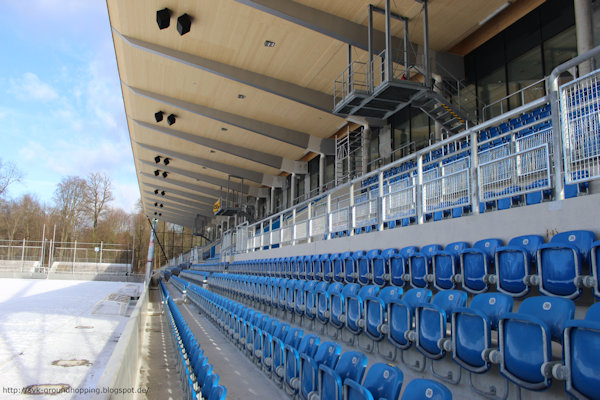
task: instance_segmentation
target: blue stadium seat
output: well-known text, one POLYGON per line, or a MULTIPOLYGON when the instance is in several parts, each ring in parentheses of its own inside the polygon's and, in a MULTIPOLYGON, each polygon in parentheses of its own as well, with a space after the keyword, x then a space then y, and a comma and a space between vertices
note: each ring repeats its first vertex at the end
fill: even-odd
POLYGON ((331 281, 332 275, 330 280, 327 275, 332 271, 331 264, 331 254, 323 254, 319 256, 319 262, 315 264, 315 275, 317 280, 331 281))
POLYGON ((397 254, 398 250, 394 248, 389 248, 384 250, 379 254, 373 257, 372 262, 373 283, 381 287, 387 285, 390 280, 391 276, 390 267, 390 258, 395 254, 397 254))
POLYGON ((374 276, 373 269, 373 263, 376 258, 380 258, 382 251, 378 249, 374 249, 369 251, 365 254, 360 254, 357 259, 358 269, 358 283, 365 285, 370 284, 373 280, 374 276))
POLYGON ((555 297, 539 296, 526 298, 519 307, 518 313, 508 313, 500 316, 498 341, 499 347, 498 354, 501 374, 514 383, 529 390, 543 390, 549 387, 551 383, 551 377, 542 373, 541 367, 552 360, 552 340, 561 343, 563 338, 563 332, 566 322, 574 318, 575 306, 571 300, 555 297))
POLYGON ((317 295, 319 293, 326 293, 329 283, 324 281, 313 281, 317 283, 314 288, 308 290, 307 291, 305 287, 305 311, 304 315, 310 320, 314 320, 317 314, 317 308, 318 304, 317 295))
POLYGON ((600 260, 600 241, 596 241, 592 243, 590 261, 591 263, 592 273, 594 281, 594 294, 596 298, 600 298, 600 270, 599 266, 600 260))
POLYGON ((331 293, 330 300, 330 308, 331 312, 330 319, 329 323, 337 328, 343 327, 346 317, 346 299, 350 296, 357 295, 360 289, 360 285, 356 284, 346 284, 340 292, 331 293))
POLYGON ((363 353, 355 351, 348 351, 342 354, 334 369, 323 364, 319 365, 318 391, 320 400, 342 400, 342 384, 345 379, 350 379, 361 382, 367 365, 368 359, 363 353))
POLYGON ((469 244, 466 242, 456 242, 446 245, 444 250, 439 250, 433 253, 432 258, 432 268, 433 274, 428 280, 433 282, 434 287, 439 290, 455 289, 456 285, 456 278, 459 274, 460 268, 460 252, 468 248, 469 244))
POLYGON ((519 186, 511 186, 498 193, 498 195, 509 195, 509 196, 501 198, 497 200, 497 210, 503 210, 508 209, 515 205, 517 205, 522 202, 522 195, 514 195, 510 196, 511 194, 520 192, 523 189, 519 186))
POLYGON ((494 255, 497 247, 502 246, 502 241, 499 239, 484 239, 474 243, 472 248, 463 250, 460 254, 461 270, 460 280, 462 284, 463 289, 471 293, 478 294, 488 290, 489 279, 492 273, 494 255))
POLYGON ((414 328, 413 319, 414 321, 414 309, 420 304, 429 302, 432 294, 430 290, 426 289, 411 289, 406 292, 401 300, 393 300, 388 303, 388 322, 389 326, 382 330, 387 332, 388 341, 400 349, 408 349, 412 343, 406 338, 405 334, 414 328))
MULTIPOLYGON (((585 320, 575 320, 567 322, 564 332, 563 358, 567 371, 558 377, 565 380, 565 391, 574 398, 578 399, 583 398, 596 399, 600 398, 599 387, 600 389, 600 375, 598 372, 598 368, 600 357, 600 303, 596 303, 587 310, 585 320)), ((556 378, 554 372, 558 371, 554 367, 552 371, 556 378)))
POLYGON ((342 253, 335 253, 330 256, 329 261, 323 264, 324 280, 331 282, 335 281, 340 282, 344 279, 336 280, 336 273, 341 273, 341 269, 342 265, 341 261, 342 253))
POLYGON ((344 252, 336 254, 332 257, 333 271, 333 277, 334 281, 339 282, 345 282, 345 267, 346 259, 352 258, 352 252, 344 252))
POLYGON ((207 376, 202 385, 202 389, 201 393, 203 398, 208 398, 210 394, 214 389, 214 388, 218 386, 219 380, 219 375, 213 373, 207 376))
POLYGON ((443 358, 445 354, 445 350, 437 345, 441 340, 446 338, 447 331, 446 326, 450 318, 451 314, 455 309, 465 307, 467 300, 467 296, 466 292, 455 290, 439 291, 434 297, 430 303, 419 304, 415 309, 416 347, 419 351, 427 357, 433 359, 438 359, 443 358))
POLYGON ((492 347, 492 330, 497 330, 499 316, 513 311, 513 298, 503 293, 483 293, 475 296, 468 308, 456 308, 452 314, 451 321, 453 360, 460 366, 473 373, 482 373, 490 370, 490 364, 482 356, 484 351, 492 347))
POLYGON ((404 392, 402 396, 401 400, 452 400, 452 393, 446 386, 433 380, 425 379, 414 379, 406 385, 404 392))
POLYGON ((320 340, 319 336, 312 334, 308 335, 305 335, 300 342, 297 349, 293 346, 285 345, 285 351, 286 353, 284 371, 285 369, 285 377, 284 382, 288 390, 295 394, 300 387, 293 387, 293 381, 299 379, 300 375, 300 355, 302 354, 308 357, 314 357, 319 345, 320 340))
POLYGON ((546 295, 558 296, 573 299, 577 298, 581 295, 583 286, 582 277, 583 266, 589 265, 591 247, 595 239, 594 232, 580 230, 563 232, 555 235, 550 242, 540 246, 537 253, 539 282, 539 291, 546 295))
POLYGON ((212 389, 208 398, 208 400, 225 400, 227 392, 227 390, 224 386, 220 385, 217 385, 212 389))
POLYGON ((498 291, 514 297, 523 297, 529 293, 531 284, 530 280, 532 276, 536 276, 537 252, 538 248, 545 242, 541 235, 525 235, 511 239, 507 246, 501 246, 496 249, 495 255, 496 277, 495 275, 496 286, 498 291))
POLYGON ((315 254, 310 257, 310 261, 307 265, 306 274, 308 279, 320 280, 317 276, 317 266, 320 261, 320 255, 315 254))
POLYGON ((309 281, 299 281, 299 284, 296 285, 296 291, 295 296, 296 300, 295 305, 295 310, 296 314, 301 315, 305 315, 306 309, 306 303, 307 293, 312 293, 316 287, 319 281, 311 280, 309 281))
POLYGON ((388 304, 393 300, 401 299, 404 289, 392 286, 388 286, 380 290, 378 297, 367 297, 364 299, 365 305, 365 317, 366 321, 365 326, 365 334, 373 340, 377 341, 382 340, 385 336, 384 332, 382 332, 382 327, 387 320, 386 314, 388 309, 388 304))
POLYGON ((281 340, 277 338, 273 338, 272 343, 272 366, 271 364, 272 377, 277 381, 282 381, 285 375, 285 363, 286 353, 285 351, 286 347, 290 347, 297 348, 303 336, 303 330, 295 327, 289 330, 284 340, 281 340))
POLYGON ((272 372, 273 361, 274 341, 277 340, 281 341, 281 340, 285 339, 290 328, 289 324, 280 322, 277 326, 273 334, 263 331, 263 339, 262 364, 263 370, 268 373, 272 372))
POLYGON ((331 311, 331 297, 334 295, 339 296, 344 286, 341 282, 334 282, 328 286, 326 291, 317 291, 317 320, 321 323, 326 324, 330 321, 331 311))
POLYGON ((344 282, 349 283, 354 283, 358 282, 359 273, 358 270, 358 259, 363 256, 367 256, 365 251, 356 251, 351 253, 347 252, 343 253, 343 269, 342 273, 344 282))
POLYGON ((400 394, 404 376, 402 372, 398 367, 388 365, 384 363, 376 363, 371 366, 368 371, 362 384, 350 378, 346 378, 343 382, 343 400, 397 400, 400 394))
POLYGON ((418 248, 414 246, 403 247, 399 252, 391 254, 389 259, 390 273, 390 278, 391 284, 395 286, 402 287, 410 280, 410 273, 408 261, 409 257, 418 252, 418 248))
POLYGON ((334 368, 338 361, 341 351, 341 347, 338 343, 332 342, 322 342, 319 346, 313 359, 305 354, 300 354, 300 378, 299 382, 292 379, 291 385, 294 389, 298 389, 300 398, 304 400, 308 400, 309 395, 317 390, 318 380, 318 371, 320 365, 325 365, 330 368, 334 368))
POLYGON ((408 262, 410 273, 410 283, 413 288, 427 288, 429 284, 426 277, 431 273, 431 258, 435 252, 442 250, 441 246, 437 244, 433 244, 422 247, 420 251, 412 254, 408 258, 408 262))
POLYGON ((377 295, 380 288, 374 285, 367 285, 362 287, 361 287, 358 293, 349 295, 345 298, 346 304, 346 308, 345 327, 352 333, 357 335, 363 332, 365 326, 364 315, 364 302, 367 297, 372 297, 377 295))

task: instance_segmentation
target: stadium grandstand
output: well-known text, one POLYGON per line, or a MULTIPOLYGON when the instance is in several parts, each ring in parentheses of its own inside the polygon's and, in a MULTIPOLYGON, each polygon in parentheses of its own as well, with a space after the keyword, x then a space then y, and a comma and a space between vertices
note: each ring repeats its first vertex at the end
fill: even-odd
MULTIPOLYGON (((150 398, 351 400, 364 399, 600 399, 600 63, 600 2, 589 0, 178 0, 106 0, 144 213, 150 218, 189 228, 207 243, 158 266, 149 259, 146 275, 147 329, 136 340, 150 345, 129 347, 120 381, 147 382, 163 391, 147 393, 150 398)), ((152 234, 149 255, 158 238, 152 234)))

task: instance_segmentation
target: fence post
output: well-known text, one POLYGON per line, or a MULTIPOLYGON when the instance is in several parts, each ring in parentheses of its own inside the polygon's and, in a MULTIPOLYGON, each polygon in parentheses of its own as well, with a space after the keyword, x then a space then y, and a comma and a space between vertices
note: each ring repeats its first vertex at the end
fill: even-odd
POLYGON ((99 263, 102 264, 103 254, 103 241, 101 241, 100 252, 99 259, 99 263))
POLYGON ((417 160, 417 173, 418 171, 417 180, 417 191, 416 195, 417 207, 417 224, 424 224, 424 208, 422 192, 423 192, 422 186, 423 184, 423 155, 419 153, 417 160))
POLYGON ((24 272, 24 261, 25 245, 26 239, 24 238, 23 237, 22 252, 21 260, 22 264, 22 271, 20 272, 24 272))
POLYGON ((77 240, 75 240, 74 245, 73 253, 72 270, 73 275, 74 273, 74 265, 76 257, 77 245, 77 240))
POLYGON ((473 215, 479 215, 479 185, 478 168, 479 164, 478 153, 478 132, 472 130, 470 134, 471 154, 471 174, 470 178, 471 180, 470 184, 471 188, 471 197, 470 201, 472 205, 472 211, 473 215))

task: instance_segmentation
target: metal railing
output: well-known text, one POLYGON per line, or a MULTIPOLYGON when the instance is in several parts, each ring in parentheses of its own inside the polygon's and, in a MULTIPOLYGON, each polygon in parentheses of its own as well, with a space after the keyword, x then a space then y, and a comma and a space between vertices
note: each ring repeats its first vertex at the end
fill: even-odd
POLYGON ((502 98, 481 107, 483 120, 486 120, 503 114, 516 106, 523 105, 536 99, 544 97, 548 95, 548 82, 547 78, 543 78, 502 98), (518 104, 512 104, 516 100, 518 100, 518 104))
MULTIPOLYGON (((571 103, 562 106, 562 111, 555 113, 554 95, 535 100, 398 160, 254 224, 242 227, 248 231, 246 243, 240 240, 244 235, 237 235, 236 252, 252 251, 319 240, 328 240, 335 236, 360 234, 364 226, 374 226, 376 230, 382 230, 396 222, 421 224, 426 222, 426 214, 458 208, 478 214, 480 202, 513 200, 533 192, 551 191, 554 199, 564 199, 563 178, 569 183, 600 178, 598 169, 600 154, 598 107, 598 77, 600 70, 559 87, 564 93, 562 99, 571 103), (587 170, 586 174, 579 173, 583 164, 587 170), (551 105, 552 115, 546 114, 551 105), (282 229, 274 225, 278 221, 282 229)), ((581 62, 587 58, 581 57, 576 62, 581 62)))

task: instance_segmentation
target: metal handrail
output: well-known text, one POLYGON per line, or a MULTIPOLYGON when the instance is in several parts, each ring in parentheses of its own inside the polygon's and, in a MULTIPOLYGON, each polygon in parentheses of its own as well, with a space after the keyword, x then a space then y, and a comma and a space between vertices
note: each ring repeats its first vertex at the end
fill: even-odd
POLYGON ((500 103, 500 115, 503 114, 503 103, 516 96, 520 94, 521 104, 525 104, 525 99, 524 95, 526 91, 544 82, 544 95, 540 97, 545 97, 548 93, 548 82, 547 78, 543 78, 525 87, 491 103, 482 107, 482 114, 484 119, 487 119, 487 111, 496 105, 500 103))

